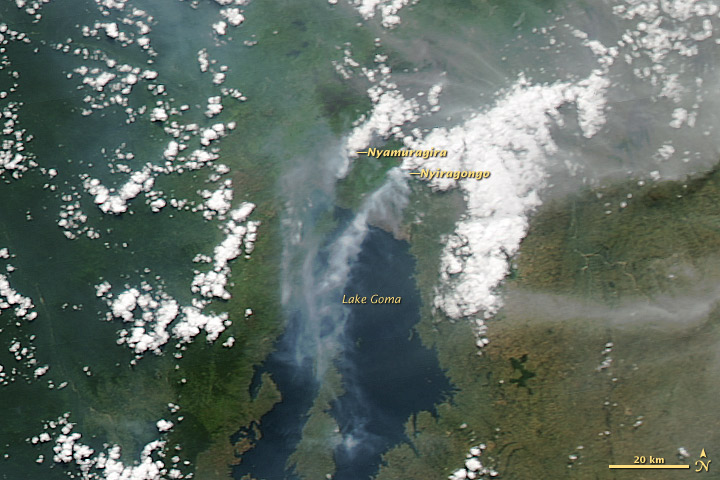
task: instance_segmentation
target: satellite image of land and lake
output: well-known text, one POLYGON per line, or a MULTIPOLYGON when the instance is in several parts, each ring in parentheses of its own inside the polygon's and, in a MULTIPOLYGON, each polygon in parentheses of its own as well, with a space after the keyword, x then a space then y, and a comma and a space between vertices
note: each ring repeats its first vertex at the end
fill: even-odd
POLYGON ((720 478, 720 265, 720 0, 1 0, 0 13, 0 480, 278 480, 651 479, 720 478))

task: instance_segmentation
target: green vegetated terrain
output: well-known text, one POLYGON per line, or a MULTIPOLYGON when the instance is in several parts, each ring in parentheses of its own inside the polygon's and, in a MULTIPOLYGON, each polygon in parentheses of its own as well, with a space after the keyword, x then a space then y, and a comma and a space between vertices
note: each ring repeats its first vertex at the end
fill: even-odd
POLYGON ((717 388, 720 309, 717 305, 720 235, 720 174, 717 170, 685 181, 661 181, 641 185, 633 180, 548 201, 532 218, 529 232, 514 260, 513 274, 504 282, 505 307, 488 323, 490 343, 479 353, 468 321, 452 322, 431 309, 433 281, 437 278, 442 235, 452 230, 447 214, 458 201, 452 194, 417 194, 415 202, 435 202, 437 206, 412 224, 411 241, 418 260, 418 280, 425 304, 420 330, 423 340, 437 349, 440 361, 458 391, 451 400, 408 420, 408 441, 386 454, 378 480, 440 478, 463 466, 468 449, 482 442, 489 445, 480 460, 498 470, 503 478, 678 478, 677 470, 609 470, 608 465, 638 462, 691 465, 692 472, 703 448, 709 449, 718 442, 718 421, 713 412, 717 388), (689 459, 678 456, 680 446, 688 450, 689 459))
POLYGON ((342 441, 337 422, 330 412, 333 401, 344 393, 342 382, 342 377, 336 366, 331 366, 326 372, 317 396, 307 414, 307 421, 303 427, 301 439, 293 453, 288 460, 287 467, 301 478, 305 479, 322 478, 335 473, 336 467, 334 456, 334 449, 342 441))
MULTIPOLYGON (((335 134, 348 128, 352 120, 370 107, 362 83, 341 81, 328 59, 342 59, 343 51, 336 49, 340 37, 353 39, 354 54, 364 62, 374 49, 371 33, 356 27, 351 17, 335 17, 326 27, 332 30, 321 40, 314 34, 327 19, 296 1, 249 6, 248 15, 278 19, 261 27, 247 26, 246 36, 259 40, 259 46, 235 51, 227 62, 253 65, 239 73, 239 82, 247 87, 248 102, 226 110, 229 118, 237 123, 236 132, 222 142, 222 161, 231 166, 236 200, 247 200, 258 204, 250 219, 262 221, 256 246, 250 260, 238 259, 233 266, 232 286, 229 290, 234 298, 228 303, 218 302, 218 311, 228 311, 234 323, 215 345, 210 346, 199 340, 191 345, 171 375, 184 419, 171 435, 169 445, 181 444, 184 457, 196 462, 196 478, 209 479, 228 478, 231 465, 260 438, 261 419, 282 397, 268 373, 263 375, 257 392, 250 392, 255 367, 272 351, 283 326, 283 314, 280 304, 280 274, 283 239, 281 213, 285 183, 305 180, 293 177, 295 163, 306 166, 303 175, 313 175, 309 166, 322 167, 321 153, 336 140, 335 134), (219 345, 230 334, 237 340, 232 348, 223 348, 219 345), (253 315, 244 319, 245 307, 253 308, 253 315), (234 445, 229 438, 239 431, 238 440, 234 445)), ((321 401, 316 407, 317 418, 305 428, 326 431, 325 404, 321 401)), ((292 460, 299 470, 310 468, 299 454, 292 460)), ((321 469, 333 469, 331 458, 321 469)))
POLYGON ((180 368, 171 373, 181 410, 179 414, 185 417, 180 428, 170 437, 170 445, 181 444, 185 455, 197 458, 197 476, 201 478, 227 478, 234 456, 247 448, 248 443, 241 438, 237 446, 230 443, 230 437, 242 427, 249 428, 252 423, 256 422, 280 400, 280 394, 270 376, 264 374, 257 392, 249 392, 255 365, 263 360, 271 351, 282 326, 277 290, 276 259, 280 252, 275 223, 269 221, 263 224, 266 239, 262 241, 261 236, 252 256, 240 273, 232 277, 234 284, 230 291, 234 298, 230 305, 229 313, 234 322, 226 334, 234 336, 236 341, 232 348, 223 348, 219 344, 227 335, 211 346, 200 341, 190 345, 179 363, 180 368), (244 308, 251 305, 254 313, 245 319, 244 308))
MULTIPOLYGON (((354 161, 347 176, 339 181, 337 187, 337 205, 343 208, 357 210, 362 204, 367 195, 373 194, 387 179, 386 174, 391 168, 400 166, 403 158, 383 155, 379 157, 361 156, 354 161)), ((395 139, 377 147, 384 150, 399 149, 404 148, 403 144, 395 139)))

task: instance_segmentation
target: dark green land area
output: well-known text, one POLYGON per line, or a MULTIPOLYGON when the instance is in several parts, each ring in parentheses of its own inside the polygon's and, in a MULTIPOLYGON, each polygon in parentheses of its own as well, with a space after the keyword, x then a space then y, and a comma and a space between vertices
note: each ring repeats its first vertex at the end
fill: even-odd
MULTIPOLYGON (((235 70, 237 84, 244 85, 249 101, 233 109, 225 121, 237 121, 236 133, 224 140, 222 145, 223 159, 233 168, 233 183, 237 192, 258 205, 256 218, 263 222, 252 258, 236 271, 233 266, 233 299, 227 306, 237 305, 237 311, 230 316, 236 319, 230 332, 237 340, 233 348, 207 347, 198 341, 190 347, 173 378, 177 381, 186 377, 189 381, 176 387, 186 424, 170 440, 183 446, 184 454, 197 461, 196 479, 228 478, 229 468, 239 454, 253 446, 252 436, 242 436, 237 444, 230 443, 230 437, 239 430, 262 432, 260 420, 281 397, 269 375, 264 375, 261 386, 255 397, 249 392, 254 370, 271 352, 284 324, 280 298, 280 280, 284 233, 281 226, 283 202, 291 200, 285 193, 295 190, 291 183, 313 181, 319 177, 314 169, 323 167, 321 153, 337 142, 337 135, 349 128, 352 121, 370 108, 363 81, 342 81, 330 62, 331 58, 341 60, 343 53, 335 47, 345 41, 352 41, 354 58, 370 64, 374 49, 372 32, 356 26, 354 15, 328 7, 324 14, 316 6, 309 8, 307 2, 281 1, 252 4, 247 7, 247 18, 274 18, 275 22, 246 22, 242 36, 260 42, 253 48, 226 49, 219 59, 231 65, 245 65, 235 70), (247 305, 254 309, 254 316, 242 321, 242 311, 247 305)), ((295 459, 301 471, 306 459, 298 455, 295 459)), ((318 413, 325 408, 321 402, 318 413)))
MULTIPOLYGON (((20 264, 12 283, 35 299, 41 317, 26 328, 24 338, 37 333, 39 361, 54 365, 48 377, 69 381, 67 389, 48 393, 45 381, 5 391, 3 399, 10 415, 0 436, 8 447, 10 462, 33 467, 41 446, 25 446, 23 440, 42 430, 39 418, 51 419, 68 410, 86 442, 100 451, 104 442, 122 445, 124 460, 130 465, 145 442, 158 437, 154 422, 163 417, 176 423, 167 446, 168 457, 175 455, 175 444, 183 448, 176 453, 196 466, 195 479, 227 478, 237 455, 251 446, 249 438, 231 444, 231 436, 242 429, 251 430, 281 397, 270 376, 263 376, 257 391, 250 392, 255 369, 267 357, 284 325, 279 293, 284 233, 280 222, 289 184, 317 177, 321 153, 339 144, 338 136, 371 107, 363 80, 342 81, 330 60, 342 60, 343 52, 335 47, 352 41, 354 58, 366 65, 372 63, 374 31, 356 26, 357 13, 347 5, 345 10, 315 3, 287 0, 253 3, 247 7, 247 18, 260 18, 233 32, 236 41, 212 50, 212 58, 230 67, 227 84, 241 86, 248 102, 225 102, 225 111, 215 119, 206 119, 201 109, 190 109, 182 119, 205 127, 219 121, 237 123, 236 131, 219 142, 221 162, 231 166, 235 206, 246 200, 258 205, 249 219, 262 222, 252 258, 233 260, 229 302, 217 301, 207 310, 228 313, 233 323, 214 344, 207 344, 202 334, 175 360, 175 342, 167 343, 163 357, 148 354, 131 368, 132 352, 114 344, 121 321, 103 322, 106 305, 94 297, 94 286, 101 276, 117 287, 160 275, 164 288, 183 304, 189 303, 194 254, 209 253, 224 238, 217 221, 206 222, 197 214, 169 209, 153 215, 137 198, 126 216, 93 215, 90 223, 105 235, 101 241, 65 239, 56 225, 61 193, 42 195, 47 178, 31 171, 20 181, 6 184, 0 224, 4 244, 22 259, 45 259, 34 265, 20 264), (220 346, 231 335, 237 340, 231 349, 220 346), (176 415, 167 411, 169 401, 181 405, 176 415), (85 305, 83 310, 66 309, 65 302, 85 305), (86 363, 92 366, 92 377, 80 370, 86 363), (246 39, 260 42, 251 48, 241 44, 246 39), (250 306, 254 314, 246 319, 243 311, 250 306)), ((45 167, 58 167, 59 193, 77 185, 79 171, 101 176, 105 159, 97 153, 125 142, 138 158, 131 166, 138 169, 147 158, 160 158, 168 139, 160 125, 140 122, 125 126, 123 113, 113 117, 110 109, 87 118, 79 115, 82 97, 64 76, 73 62, 44 48, 33 58, 32 46, 17 46, 16 59, 42 58, 34 63, 17 61, 24 84, 17 95, 27 103, 24 126, 40 140, 32 148, 45 167), (49 70, 47 57, 58 64, 49 70), (46 97, 56 102, 49 109, 46 97)), ((217 9, 166 8, 149 3, 148 10, 178 17, 154 26, 159 54, 153 67, 161 73, 177 103, 193 104, 216 93, 218 88, 200 80, 195 51, 175 45, 178 25, 204 36, 217 15, 217 9)), ((51 6, 44 12, 49 20, 32 27, 37 38, 65 38, 75 22, 93 24, 95 5, 88 5, 85 19, 80 8, 72 18, 51 6)), ((214 187, 207 182, 207 170, 159 177, 155 186, 170 196, 199 201, 197 190, 214 187)), ((121 61, 142 65, 146 59, 138 55, 75 35, 77 47, 106 48, 121 61)), ((84 212, 98 214, 90 196, 79 196, 84 212)), ((132 100, 155 101, 150 93, 140 91, 132 100)), ((34 478, 35 470, 14 478, 34 478)), ((65 478, 58 468, 47 475, 65 478)))

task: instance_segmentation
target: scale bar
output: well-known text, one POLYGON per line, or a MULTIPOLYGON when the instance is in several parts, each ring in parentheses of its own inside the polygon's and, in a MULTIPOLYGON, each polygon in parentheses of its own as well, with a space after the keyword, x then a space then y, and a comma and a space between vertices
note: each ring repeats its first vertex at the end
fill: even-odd
POLYGON ((688 465, 644 465, 634 464, 632 465, 609 465, 609 469, 688 469, 691 467, 688 465))

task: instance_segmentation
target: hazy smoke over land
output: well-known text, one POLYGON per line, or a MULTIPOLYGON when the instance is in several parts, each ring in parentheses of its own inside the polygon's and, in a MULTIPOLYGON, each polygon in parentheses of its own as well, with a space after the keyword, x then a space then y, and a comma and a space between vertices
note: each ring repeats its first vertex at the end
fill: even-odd
MULTIPOLYGON (((357 66, 349 48, 339 72, 346 77, 366 75, 373 109, 360 119, 344 145, 347 152, 332 160, 322 178, 322 194, 307 189, 291 192, 287 227, 294 233, 286 248, 285 305, 300 314, 300 333, 292 342, 294 364, 312 364, 319 381, 334 358, 343 353, 347 312, 338 304, 371 221, 386 227, 397 224, 408 197, 408 187, 399 170, 391 169, 383 186, 370 194, 350 220, 326 239, 315 233, 313 223, 332 208, 334 180, 352 173, 351 164, 368 160, 352 152, 392 141, 417 149, 447 149, 448 157, 406 158, 401 167, 405 173, 426 169, 491 172, 491 178, 479 182, 473 179, 435 178, 427 180, 428 194, 459 188, 468 207, 445 240, 434 305, 438 313, 455 319, 470 318, 480 336, 487 332, 486 321, 504 305, 497 287, 509 271, 508 259, 516 254, 527 231, 530 215, 549 198, 626 179, 648 184, 704 171, 716 163, 720 149, 714 130, 719 126, 715 106, 716 69, 712 61, 716 38, 712 27, 718 7, 701 2, 666 2, 634 0, 559 12, 528 9, 512 23, 472 28, 459 22, 452 36, 442 29, 428 30, 424 37, 408 43, 404 36, 386 32, 374 66, 357 66), (392 70, 391 65, 404 62, 424 68, 392 70)), ((659 306, 637 307, 631 318, 673 316, 659 306)), ((404 11, 408 23, 417 28, 428 20, 404 11)), ((350 434, 343 436, 348 453, 357 445, 350 434)), ((359 414, 355 424, 361 431, 365 422, 359 414)))

